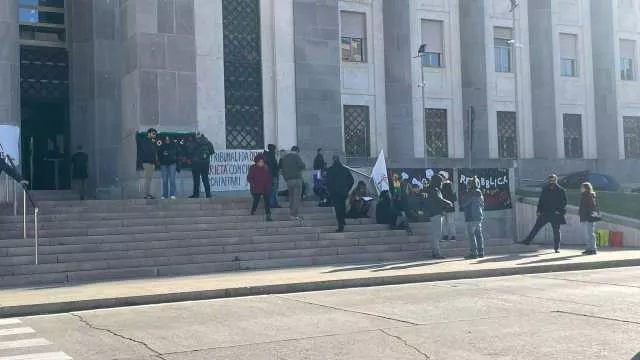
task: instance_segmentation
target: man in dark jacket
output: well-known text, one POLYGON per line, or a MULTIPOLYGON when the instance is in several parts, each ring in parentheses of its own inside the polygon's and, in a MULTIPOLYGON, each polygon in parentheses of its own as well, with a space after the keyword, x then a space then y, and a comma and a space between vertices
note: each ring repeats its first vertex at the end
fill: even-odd
POLYGON ((283 177, 287 183, 288 192, 288 196, 290 204, 290 216, 292 220, 301 220, 299 214, 299 210, 302 198, 303 186, 302 172, 306 169, 306 166, 299 155, 300 150, 298 146, 293 146, 290 152, 280 159, 280 169, 282 172, 283 177))
POLYGON ((193 193, 190 198, 200 198, 200 180, 203 183, 205 192, 207 198, 211 198, 211 194, 209 178, 210 164, 211 156, 215 154, 214 148, 211 142, 206 138, 205 134, 199 133, 196 138, 195 141, 191 144, 190 151, 193 181, 193 193))
POLYGON ((482 192, 480 189, 480 183, 478 179, 474 177, 473 179, 468 180, 467 186, 467 190, 464 195, 461 202, 461 207, 464 211, 467 228, 467 233, 469 244, 469 253, 466 259, 484 258, 484 238, 482 232, 482 223, 484 216, 484 200, 482 192))
POLYGON ((453 185, 449 178, 449 174, 445 171, 441 171, 438 173, 443 179, 442 194, 444 199, 454 204, 454 206, 446 210, 442 217, 441 230, 443 236, 442 240, 447 241, 449 240, 456 241, 455 207, 455 202, 457 201, 457 197, 454 191, 453 185))
POLYGON ((327 185, 330 196, 333 202, 338 226, 337 232, 339 233, 344 232, 346 213, 346 201, 350 191, 354 184, 354 179, 351 173, 340 161, 339 156, 333 156, 333 164, 327 171, 327 185))
POLYGON ((147 137, 141 141, 140 148, 140 155, 144 173, 144 194, 145 199, 153 199, 151 192, 152 179, 155 172, 155 168, 158 160, 157 157, 158 146, 156 136, 157 138, 157 131, 153 128, 147 129, 147 137))
POLYGON ((327 165, 324 159, 323 155, 323 151, 322 147, 317 149, 317 154, 314 160, 313 166, 313 170, 316 171, 322 171, 326 169, 327 165))
POLYGON ((89 159, 88 154, 83 151, 82 145, 79 145, 75 154, 71 157, 72 173, 72 180, 78 191, 80 196, 80 200, 85 200, 87 190, 86 181, 88 177, 88 163, 89 159))
POLYGON ((264 157, 271 175, 272 184, 271 185, 271 190, 268 195, 268 199, 270 208, 280 208, 277 197, 279 186, 279 178, 280 174, 279 163, 276 154, 277 147, 273 144, 269 144, 266 151, 264 153, 264 157))
POLYGON ((541 229, 549 222, 552 226, 554 241, 554 251, 559 254, 560 240, 561 242, 560 226, 566 224, 565 214, 566 215, 567 198, 565 189, 558 185, 556 175, 550 175, 548 178, 548 185, 544 187, 541 193, 537 207, 537 219, 535 224, 529 235, 521 242, 526 245, 531 244, 533 240, 541 229))
POLYGON ((432 257, 438 259, 443 259, 440 248, 440 240, 442 237, 442 220, 443 214, 454 206, 451 202, 443 198, 442 191, 443 180, 440 175, 436 174, 432 178, 427 193, 427 206, 431 219, 431 229, 433 233, 432 244, 432 257))

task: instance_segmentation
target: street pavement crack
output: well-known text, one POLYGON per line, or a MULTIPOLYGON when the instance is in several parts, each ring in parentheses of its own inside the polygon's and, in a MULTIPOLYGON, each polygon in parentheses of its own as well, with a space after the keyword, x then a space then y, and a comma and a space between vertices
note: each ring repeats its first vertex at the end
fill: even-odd
POLYGON ((586 314, 574 312, 564 311, 552 311, 552 313, 567 315, 583 317, 587 318, 611 321, 629 324, 640 325, 640 322, 636 321, 627 320, 607 317, 586 314))
POLYGON ((94 325, 86 319, 80 315, 75 313, 68 313, 73 317, 74 317, 78 320, 83 324, 91 329, 105 332, 114 336, 137 344, 142 346, 152 353, 154 357, 155 357, 161 360, 168 360, 162 356, 164 355, 144 342, 139 340, 134 339, 120 334, 110 329, 106 328, 102 328, 94 325))
POLYGON ((411 349, 420 355, 426 360, 430 360, 431 358, 429 355, 423 352, 415 346, 412 345, 408 343, 408 341, 399 336, 395 335, 392 334, 383 329, 379 329, 380 332, 401 342, 406 347, 411 349))
POLYGON ((361 315, 369 316, 391 321, 402 323, 408 325, 417 326, 424 325, 421 324, 405 320, 388 317, 383 315, 342 308, 332 306, 299 299, 291 298, 284 296, 276 295, 272 295, 278 298, 300 303, 324 308, 338 311, 356 314, 361 315))

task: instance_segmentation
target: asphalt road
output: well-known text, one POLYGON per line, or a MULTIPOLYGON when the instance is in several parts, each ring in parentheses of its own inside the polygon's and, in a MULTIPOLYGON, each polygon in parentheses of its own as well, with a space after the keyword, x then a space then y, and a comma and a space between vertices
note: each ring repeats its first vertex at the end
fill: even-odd
POLYGON ((213 359, 292 360, 364 359, 369 360, 474 359, 602 359, 629 360, 640 351, 640 269, 629 268, 589 272, 564 273, 347 290, 220 300, 125 308, 5 320, 0 320, 0 360, 126 360, 209 360, 213 359), (17 354, 48 353, 44 355, 17 357, 17 354))

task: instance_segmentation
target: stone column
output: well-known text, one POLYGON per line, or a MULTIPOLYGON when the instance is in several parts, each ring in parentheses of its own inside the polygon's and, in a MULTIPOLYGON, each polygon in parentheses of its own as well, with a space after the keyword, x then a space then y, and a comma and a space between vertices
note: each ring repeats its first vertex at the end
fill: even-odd
MULTIPOLYGON (((123 137, 121 173, 124 177, 123 181, 131 185, 139 179, 135 170, 136 154, 135 132, 154 126, 161 131, 193 131, 198 127, 197 110, 196 58, 194 15, 194 0, 137 0, 120 2, 120 8, 123 25, 122 44, 124 63, 124 69, 120 82, 122 93, 122 137, 123 137)), ((138 190, 127 185, 127 193, 138 190)))
POLYGON ((19 159, 19 130, 21 122, 20 113, 20 89, 19 48, 19 37, 17 0, 0 0, 0 140, 8 153, 14 158, 19 159))
POLYGON ((342 153, 343 149, 341 96, 339 11, 338 0, 293 0, 293 7, 295 74, 296 80, 295 84, 297 125, 297 142, 306 153, 313 153, 317 147, 325 148, 330 153, 342 153))

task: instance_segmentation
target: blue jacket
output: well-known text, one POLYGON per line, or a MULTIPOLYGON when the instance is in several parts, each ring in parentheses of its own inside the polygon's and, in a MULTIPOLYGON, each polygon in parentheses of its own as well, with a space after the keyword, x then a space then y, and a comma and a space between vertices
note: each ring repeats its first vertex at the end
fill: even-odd
POLYGON ((484 199, 481 190, 475 190, 470 192, 465 193, 460 206, 464 209, 465 217, 465 222, 479 222, 483 221, 484 215, 484 199))

